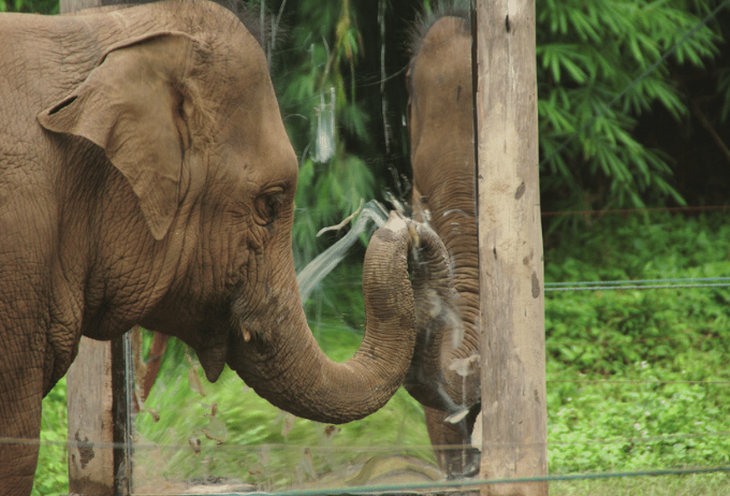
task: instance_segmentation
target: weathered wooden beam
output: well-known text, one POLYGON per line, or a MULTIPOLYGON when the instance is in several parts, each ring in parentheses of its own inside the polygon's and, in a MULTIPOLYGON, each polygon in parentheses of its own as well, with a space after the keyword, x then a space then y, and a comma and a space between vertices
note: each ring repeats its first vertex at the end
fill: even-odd
MULTIPOLYGON (((473 15, 475 78, 475 115, 479 228, 481 319, 482 420, 481 477, 489 479, 509 479, 547 475, 547 449, 544 326, 543 261, 538 172, 538 146, 534 0, 476 0, 473 15)), ((548 482, 485 484, 482 494, 520 496, 548 495, 548 482)))
POLYGON ((114 424, 112 386, 112 360, 111 343, 82 338, 77 358, 71 366, 66 377, 67 387, 68 434, 70 443, 68 456, 69 488, 71 493, 85 495, 114 496, 114 455, 111 447, 114 440, 113 430, 114 424))

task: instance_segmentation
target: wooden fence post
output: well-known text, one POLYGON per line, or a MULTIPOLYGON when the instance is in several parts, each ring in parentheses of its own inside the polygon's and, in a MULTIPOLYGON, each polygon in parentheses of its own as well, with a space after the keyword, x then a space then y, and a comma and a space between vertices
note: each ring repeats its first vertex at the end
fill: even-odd
POLYGON ((112 371, 111 342, 104 342, 82 337, 77 358, 71 366, 66 377, 67 385, 68 438, 70 443, 68 456, 69 492, 84 495, 114 496, 113 451, 110 447, 114 440, 113 432, 114 418, 112 410, 112 371))
MULTIPOLYGON (((539 195, 534 0, 476 0, 472 23, 474 38, 475 115, 480 265, 482 406, 482 437, 481 477, 489 479, 505 479, 547 476, 547 448, 544 328, 543 261, 539 195)), ((535 496, 548 494, 548 482, 486 484, 481 493, 490 495, 535 496)))

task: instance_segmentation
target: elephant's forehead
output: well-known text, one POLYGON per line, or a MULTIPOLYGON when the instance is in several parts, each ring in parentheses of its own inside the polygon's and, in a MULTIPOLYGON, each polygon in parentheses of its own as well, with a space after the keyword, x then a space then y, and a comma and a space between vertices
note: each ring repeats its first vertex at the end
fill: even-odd
POLYGON ((445 17, 436 22, 427 34, 416 58, 413 68, 413 74, 416 97, 420 100, 428 97, 428 93, 432 91, 437 92, 436 98, 444 98, 442 93, 445 89, 461 87, 462 91, 470 92, 471 84, 471 40, 469 32, 464 32, 464 20, 456 17, 445 17))
POLYGON ((416 60, 416 67, 420 64, 434 64, 447 61, 447 65, 461 64, 465 61, 471 61, 471 37, 463 18, 447 16, 440 19, 431 27, 424 38, 416 60))

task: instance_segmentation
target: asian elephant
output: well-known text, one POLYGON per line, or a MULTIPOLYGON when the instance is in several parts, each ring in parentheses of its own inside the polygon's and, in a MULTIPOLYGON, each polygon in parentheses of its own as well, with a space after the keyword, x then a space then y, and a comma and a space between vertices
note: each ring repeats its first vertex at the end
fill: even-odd
POLYGON ((395 215, 372 237, 365 259, 363 282, 367 317, 364 341, 351 361, 335 364, 322 353, 309 330, 299 297, 293 261, 291 235, 298 164, 283 124, 262 48, 239 18, 220 6, 203 1, 173 0, 157 4, 89 11, 67 16, 0 14, 0 162, 0 466, 2 495, 27 495, 31 490, 37 460, 42 398, 65 373, 75 356, 81 335, 103 340, 116 338, 136 324, 177 337, 194 348, 209 380, 215 381, 226 363, 263 397, 284 410, 320 422, 341 423, 361 418, 380 408, 400 386, 411 360, 415 341, 415 310, 408 269, 412 243, 427 243, 418 226, 395 215))
POLYGON ((409 97, 407 117, 413 178, 412 205, 414 219, 428 223, 440 237, 448 252, 450 268, 440 273, 449 275, 417 293, 419 335, 413 361, 404 384, 411 395, 424 405, 427 426, 439 463, 449 476, 473 475, 478 471, 479 454, 471 448, 471 434, 480 405, 479 316, 479 284, 477 243, 470 22, 466 11, 442 9, 420 21, 414 30, 411 58, 407 78, 409 97))

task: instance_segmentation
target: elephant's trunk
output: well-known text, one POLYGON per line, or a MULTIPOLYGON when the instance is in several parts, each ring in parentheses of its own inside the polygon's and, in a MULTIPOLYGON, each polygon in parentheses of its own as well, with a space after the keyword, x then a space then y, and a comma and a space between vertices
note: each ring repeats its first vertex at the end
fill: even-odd
MULTIPOLYGON (((424 259, 424 263, 416 267, 413 279, 419 331, 413 360, 404 384, 409 393, 425 406, 445 412, 458 420, 480 401, 478 326, 479 301, 478 282, 478 272, 472 247, 472 237, 464 234, 472 226, 466 222, 459 224, 460 232, 456 234, 437 222, 437 232, 446 232, 445 236, 438 239, 449 256, 424 259)), ((448 226, 455 223, 447 216, 439 216, 448 226)))
POLYGON ((401 218, 392 213, 389 221, 372 236, 364 261, 363 281, 366 321, 363 342, 354 356, 345 363, 332 362, 320 349, 308 327, 301 304, 280 305, 282 316, 270 318, 290 327, 290 332, 275 329, 254 335, 249 342, 244 342, 243 335, 238 333, 230 347, 228 362, 244 381, 260 395, 275 405, 298 416, 326 423, 341 423, 359 419, 374 412, 384 405, 401 385, 412 358, 416 336, 416 322, 412 289, 408 274, 408 254, 413 242, 418 242, 412 228, 401 218))

